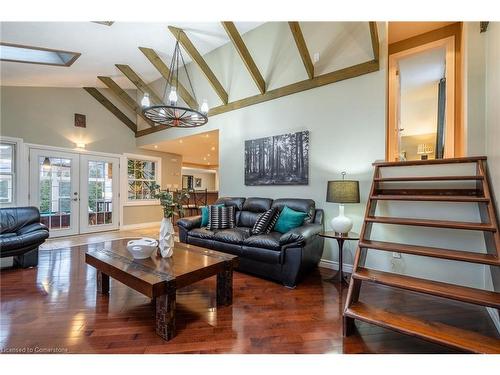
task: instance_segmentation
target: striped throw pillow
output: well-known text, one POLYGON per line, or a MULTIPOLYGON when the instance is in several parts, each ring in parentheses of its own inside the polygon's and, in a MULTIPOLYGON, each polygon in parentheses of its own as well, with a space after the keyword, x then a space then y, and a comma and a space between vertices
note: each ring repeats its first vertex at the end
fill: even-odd
POLYGON ((251 234, 256 235, 269 234, 273 228, 279 216, 279 212, 277 208, 271 208, 260 215, 257 219, 252 229, 251 234))
POLYGON ((221 229, 227 229, 235 227, 235 206, 229 206, 229 207, 212 205, 208 207, 208 215, 209 219, 208 224, 208 230, 221 229))

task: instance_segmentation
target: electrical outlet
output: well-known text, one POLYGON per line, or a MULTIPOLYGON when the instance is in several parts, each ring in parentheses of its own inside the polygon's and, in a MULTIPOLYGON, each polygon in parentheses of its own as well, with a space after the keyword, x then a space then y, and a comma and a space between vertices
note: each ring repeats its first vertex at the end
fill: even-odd
POLYGON ((392 255, 393 259, 394 258, 400 259, 401 257, 401 253, 397 252, 393 252, 392 255))
POLYGON ((320 60, 320 54, 319 52, 315 52, 313 55, 313 62, 316 63, 320 60))

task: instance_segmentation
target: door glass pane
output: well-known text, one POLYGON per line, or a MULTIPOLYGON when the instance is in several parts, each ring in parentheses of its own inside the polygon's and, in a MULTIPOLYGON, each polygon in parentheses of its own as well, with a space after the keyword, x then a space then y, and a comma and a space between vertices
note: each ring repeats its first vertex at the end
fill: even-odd
POLYGON ((101 161, 88 161, 88 225, 93 226, 113 223, 112 222, 112 178, 113 176, 112 163, 101 161))
POLYGON ((40 156, 38 161, 39 163, 39 196, 41 221, 51 229, 66 229, 70 227, 71 223, 70 217, 71 213, 71 159, 40 156))

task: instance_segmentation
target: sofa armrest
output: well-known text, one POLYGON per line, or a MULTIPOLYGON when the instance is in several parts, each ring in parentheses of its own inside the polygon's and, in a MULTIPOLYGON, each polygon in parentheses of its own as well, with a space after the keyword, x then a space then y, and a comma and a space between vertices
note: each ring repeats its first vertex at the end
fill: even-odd
POLYGON ((185 217, 181 218, 177 221, 177 225, 184 228, 188 231, 195 228, 200 228, 201 226, 201 220, 202 222, 201 214, 197 216, 185 217))
POLYGON ((288 232, 283 234, 280 238, 280 245, 282 246, 287 244, 296 243, 300 245, 305 243, 317 235, 323 230, 323 226, 320 224, 316 224, 312 223, 310 224, 306 224, 302 226, 293 229, 288 232))
POLYGON ((46 225, 45 225, 41 223, 31 223, 33 224, 29 224, 21 228, 17 231, 17 235, 21 235, 34 232, 36 231, 43 230, 47 231, 49 230, 46 225))

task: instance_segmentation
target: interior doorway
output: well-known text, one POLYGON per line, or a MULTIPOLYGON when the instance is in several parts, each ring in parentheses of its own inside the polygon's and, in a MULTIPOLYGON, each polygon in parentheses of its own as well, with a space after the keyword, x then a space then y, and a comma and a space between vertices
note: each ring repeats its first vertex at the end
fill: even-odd
POLYGON ((41 222, 49 228, 51 237, 56 237, 118 229, 119 225, 119 158, 99 155, 84 154, 39 148, 29 148, 30 185, 29 192, 29 204, 40 208, 41 222))
MULTIPOLYGON (((386 157, 388 161, 423 160, 449 158, 462 156, 462 131, 460 109, 460 83, 458 79, 461 67, 458 63, 461 25, 457 23, 389 44, 388 77, 388 117, 386 157)), ((398 23, 398 31, 404 30, 402 23, 398 23)))

